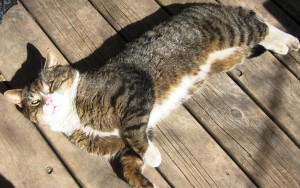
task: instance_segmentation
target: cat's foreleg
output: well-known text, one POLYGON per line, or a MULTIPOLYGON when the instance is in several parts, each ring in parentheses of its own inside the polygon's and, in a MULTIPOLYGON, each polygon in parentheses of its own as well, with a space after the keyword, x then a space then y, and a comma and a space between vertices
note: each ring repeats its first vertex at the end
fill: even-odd
POLYGON ((286 55, 290 50, 297 51, 300 49, 300 45, 299 40, 295 37, 289 34, 282 31, 270 24, 266 23, 268 27, 268 33, 265 37, 259 44, 263 46, 268 50, 270 50, 276 53, 286 55))

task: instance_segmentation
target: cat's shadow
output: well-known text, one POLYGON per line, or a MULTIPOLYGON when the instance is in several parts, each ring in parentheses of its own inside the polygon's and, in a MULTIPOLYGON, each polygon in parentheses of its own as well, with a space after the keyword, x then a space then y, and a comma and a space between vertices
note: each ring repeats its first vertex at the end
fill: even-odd
POLYGON ((0 186, 4 188, 14 188, 15 187, 12 183, 11 181, 10 183, 10 181, 0 174, 0 186))
POLYGON ((1 81, 0 84, 0 91, 2 94, 9 88, 22 88, 27 84, 37 77, 38 74, 41 70, 43 66, 45 59, 41 54, 37 48, 32 44, 28 43, 26 47, 27 49, 27 58, 23 64, 22 64, 21 68, 16 71, 14 75, 10 81, 1 81))

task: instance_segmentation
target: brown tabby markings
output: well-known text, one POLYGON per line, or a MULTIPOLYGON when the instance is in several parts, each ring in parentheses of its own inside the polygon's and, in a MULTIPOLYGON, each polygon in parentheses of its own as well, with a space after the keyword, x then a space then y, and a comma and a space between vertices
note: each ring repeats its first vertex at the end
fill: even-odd
POLYGON ((116 136, 111 136, 101 137, 92 135, 88 135, 84 132, 80 130, 76 130, 71 136, 69 136, 70 141, 84 151, 88 153, 91 153, 95 155, 109 156, 113 155, 117 153, 125 148, 125 144, 123 140, 120 137, 116 136))
POLYGON ((237 50, 234 53, 229 56, 228 56, 224 59, 218 59, 213 62, 211 69, 210 75, 212 75, 215 73, 221 72, 225 70, 231 70, 237 65, 242 62, 245 58, 245 54, 247 54, 248 50, 249 49, 245 49, 241 48, 237 50))
POLYGON ((155 167, 161 163, 161 157, 159 151, 151 142, 151 128, 160 120, 195 92, 207 77, 216 73, 230 70, 250 55, 251 48, 257 44, 261 44, 268 49, 281 54, 286 54, 289 49, 297 51, 300 47, 298 39, 258 20, 254 12, 243 8, 210 4, 201 4, 185 9, 182 13, 159 25, 132 43, 120 54, 108 61, 107 65, 99 69, 81 73, 69 66, 60 66, 54 55, 50 53, 47 55, 45 68, 37 79, 23 89, 7 91, 4 95, 12 102, 23 107, 23 113, 31 120, 40 124, 49 126, 53 130, 65 133, 72 142, 84 151, 97 155, 112 155, 111 160, 117 163, 120 169, 121 175, 131 186, 140 187, 155 187, 142 173, 142 165, 146 164, 155 167))

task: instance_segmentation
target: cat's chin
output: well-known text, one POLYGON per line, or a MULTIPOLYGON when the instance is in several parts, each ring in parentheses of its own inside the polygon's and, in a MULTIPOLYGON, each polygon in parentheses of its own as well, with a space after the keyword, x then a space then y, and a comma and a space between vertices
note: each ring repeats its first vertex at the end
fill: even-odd
POLYGON ((44 105, 43 108, 43 113, 46 115, 53 115, 59 112, 59 106, 55 105, 57 106, 51 105, 44 105))

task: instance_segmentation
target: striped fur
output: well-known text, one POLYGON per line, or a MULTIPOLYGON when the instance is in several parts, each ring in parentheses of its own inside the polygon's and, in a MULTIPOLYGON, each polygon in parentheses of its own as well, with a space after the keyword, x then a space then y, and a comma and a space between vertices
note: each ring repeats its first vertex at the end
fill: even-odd
MULTIPOLYGON (((15 90, 6 92, 5 96, 14 103, 23 106, 23 113, 34 122, 47 125, 65 133, 73 143, 85 151, 97 155, 112 156, 112 160, 120 169, 121 177, 132 186, 139 187, 155 187, 150 181, 142 175, 142 165, 146 164, 155 167, 161 163, 161 157, 159 151, 151 142, 151 130, 154 125, 192 95, 202 84, 205 79, 213 74, 232 69, 250 55, 252 49, 255 45, 260 44, 273 51, 285 54, 289 49, 296 50, 300 48, 298 39, 260 21, 253 11, 237 7, 225 6, 213 4, 201 4, 190 7, 144 34, 140 38, 129 44, 123 52, 110 60, 101 69, 89 70, 80 74, 80 78, 76 79, 79 72, 69 66, 60 66, 53 54, 49 53, 46 60, 46 66, 38 78, 22 90, 15 90), (52 119, 58 118, 61 114, 55 113, 58 108, 65 107, 56 102, 56 94, 67 95, 67 91, 74 91, 71 96, 75 95, 72 105, 65 108, 65 119, 78 119, 78 121, 60 121, 59 128, 56 121, 45 121, 45 113, 42 107, 46 105, 53 111, 52 119), (80 80, 76 89, 70 90, 76 80, 80 80), (69 122, 77 122, 71 126, 69 122), (65 126, 70 126, 68 130, 65 126)), ((49 112, 46 119, 49 120, 49 112)))

